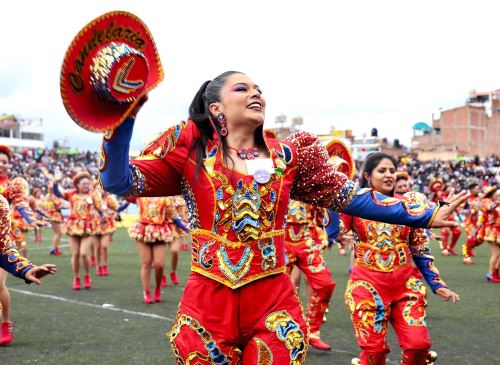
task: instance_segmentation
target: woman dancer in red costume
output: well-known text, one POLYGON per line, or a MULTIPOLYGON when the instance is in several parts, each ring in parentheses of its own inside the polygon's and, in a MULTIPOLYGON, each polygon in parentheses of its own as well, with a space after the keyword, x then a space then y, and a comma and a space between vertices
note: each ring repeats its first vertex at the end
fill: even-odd
POLYGON ((480 193, 481 189, 477 182, 471 182, 468 187, 470 194, 470 196, 465 205, 466 216, 464 220, 464 226, 466 237, 466 242, 462 246, 463 263, 471 266, 473 264, 472 257, 476 257, 473 249, 481 243, 477 241, 478 230, 477 225, 479 216, 481 209, 481 205, 482 197, 480 193))
POLYGON ((80 258, 83 265, 84 271, 84 289, 90 289, 92 284, 90 273, 90 264, 88 255, 94 235, 100 234, 99 214, 97 210, 101 208, 102 199, 91 191, 91 175, 87 172, 79 172, 73 178, 73 184, 76 189, 64 190, 58 185, 62 178, 62 174, 59 170, 55 175, 54 193, 59 197, 69 201, 71 211, 64 225, 64 231, 68 235, 71 249, 71 264, 74 276, 72 288, 80 291, 81 283, 79 274, 80 270, 80 258))
POLYGON ((111 241, 111 237, 116 228, 115 218, 116 214, 119 210, 119 204, 115 196, 104 191, 102 189, 96 181, 95 188, 95 195, 101 199, 100 206, 101 206, 99 220, 100 225, 99 234, 94 236, 95 254, 97 267, 96 272, 96 276, 108 276, 109 274, 108 261, 109 245, 111 241))
POLYGON ((328 154, 316 137, 302 131, 283 141, 266 138, 263 133, 265 103, 260 88, 247 76, 238 72, 227 72, 202 85, 191 104, 189 120, 169 129, 149 145, 137 159, 129 162, 128 151, 137 107, 121 125, 105 135, 102 148, 104 161, 100 176, 105 190, 124 196, 158 196, 184 194, 191 215, 192 251, 192 273, 185 288, 176 319, 169 336, 172 348, 178 363, 229 364, 302 364, 306 357, 309 334, 300 305, 291 282, 285 272, 284 236, 283 225, 289 197, 316 205, 389 222, 421 226, 450 224, 443 221, 456 206, 465 199, 465 193, 450 197, 446 207, 425 210, 415 206, 411 208, 400 202, 389 206, 383 203, 384 197, 373 195, 368 191, 356 193, 353 183, 328 163, 328 154))
POLYGON ((64 218, 61 212, 62 200, 55 195, 53 190, 54 186, 53 181, 49 180, 47 184, 47 193, 45 197, 45 211, 51 224, 53 232, 52 247, 49 251, 50 255, 58 256, 63 255, 59 248, 59 244, 62 236, 61 228, 64 218))
POLYGON ((139 219, 137 223, 129 228, 129 236, 135 240, 141 263, 141 280, 143 288, 143 297, 145 305, 153 303, 150 290, 150 283, 151 271, 154 265, 155 277, 154 302, 161 302, 161 285, 165 267, 165 263, 166 245, 172 241, 172 234, 167 217, 167 211, 171 198, 148 198, 128 199, 138 204, 139 208, 139 219))
MULTIPOLYGON (((34 188, 30 197, 30 207, 34 212, 38 220, 43 220, 49 217, 44 213, 44 203, 42 195, 42 191, 39 187, 34 188)), ((40 243, 43 242, 42 235, 42 231, 41 227, 35 227, 34 229, 35 235, 34 242, 40 243)))
POLYGON ((291 269, 291 279, 294 287, 298 288, 300 281, 300 273, 293 272, 295 266, 306 276, 307 300, 308 302, 306 316, 310 329, 310 335, 309 342, 311 346, 321 350, 330 350, 331 346, 320 339, 320 327, 324 323, 329 304, 336 284, 328 267, 323 259, 323 252, 328 243, 323 224, 327 213, 325 209, 316 207, 292 200, 289 205, 285 230, 285 245, 291 269))
MULTIPOLYGON (((426 289, 422 282, 423 277, 436 294, 454 303, 459 300, 459 296, 447 288, 433 264, 433 258, 430 254, 429 239, 424 229, 417 229, 365 219, 353 215, 341 214, 341 231, 353 230, 357 236, 354 251, 354 262, 345 296, 346 304, 351 315, 358 343, 362 350, 358 364, 367 365, 385 365, 388 349, 387 342, 387 326, 389 322, 393 325, 403 352, 401 365, 422 365, 427 363, 431 344, 425 318, 426 289)), ((390 155, 383 153, 373 153, 367 157, 362 174, 361 188, 371 188, 375 192, 390 196, 394 194, 397 161, 390 155)), ((411 192, 404 195, 403 199, 410 205, 417 205, 422 197, 411 192)), ((387 197, 381 201, 389 207, 399 200, 387 197)))
POLYGON ((8 167, 12 154, 9 148, 4 145, 0 145, 0 268, 0 305, 2 310, 1 314, 0 337, 0 345, 7 345, 12 343, 13 339, 13 324, 10 320, 10 313, 11 307, 10 294, 6 285, 6 280, 8 273, 26 280, 35 282, 41 284, 38 279, 49 273, 55 273, 56 269, 55 265, 43 265, 37 268, 18 252, 13 241, 13 237, 11 215, 9 205, 9 200, 12 206, 29 224, 33 225, 37 224, 31 211, 28 204, 29 192, 27 188, 27 182, 23 179, 18 177, 11 182, 8 176, 8 167), (32 268, 36 268, 36 270, 30 271, 32 268))
MULTIPOLYGON (((167 202, 167 209, 166 214, 172 234, 172 241, 169 243, 171 260, 171 266, 170 279, 174 285, 179 285, 179 280, 176 272, 178 264, 179 253, 181 246, 181 242, 185 242, 185 236, 189 235, 190 229, 184 224, 179 212, 179 197, 170 197, 167 202)), ((166 277, 164 277, 163 284, 167 284, 166 277)))
POLYGON ((486 188, 483 198, 481 202, 480 213, 477 224, 478 230, 478 242, 487 242, 490 246, 491 250, 491 254, 488 267, 488 272, 486 275, 486 281, 494 283, 500 283, 500 276, 499 272, 500 264, 500 188, 499 190, 496 185, 486 188))

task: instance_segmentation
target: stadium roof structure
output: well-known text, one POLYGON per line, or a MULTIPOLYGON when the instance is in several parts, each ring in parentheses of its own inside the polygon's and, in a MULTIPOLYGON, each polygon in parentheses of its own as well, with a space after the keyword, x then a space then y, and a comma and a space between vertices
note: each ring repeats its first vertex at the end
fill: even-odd
POLYGON ((424 122, 418 122, 413 125, 412 129, 421 131, 426 132, 430 132, 431 130, 432 129, 430 125, 424 122))

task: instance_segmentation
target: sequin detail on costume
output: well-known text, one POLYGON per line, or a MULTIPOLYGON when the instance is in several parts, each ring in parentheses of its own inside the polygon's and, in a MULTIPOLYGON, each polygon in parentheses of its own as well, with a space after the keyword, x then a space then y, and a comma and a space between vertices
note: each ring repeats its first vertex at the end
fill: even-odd
POLYGON ((273 355, 271 351, 264 341, 263 341, 259 338, 256 337, 252 340, 256 343, 258 357, 257 358, 257 364, 255 365, 273 365, 273 355))
POLYGON ((258 247, 261 251, 262 257, 263 257, 262 264, 262 270, 265 271, 276 266, 276 249, 274 243, 274 239, 275 238, 271 237, 266 239, 258 241, 258 247))
POLYGON ((206 152, 206 156, 203 162, 209 176, 213 177, 214 175, 214 168, 216 160, 216 156, 218 151, 218 149, 217 145, 214 145, 211 150, 206 152))
POLYGON ((254 254, 251 249, 250 246, 246 246, 242 256, 236 265, 232 263, 227 253, 225 245, 221 245, 219 250, 216 252, 219 264, 219 268, 224 275, 232 282, 235 283, 245 276, 245 274, 249 271, 251 262, 254 256, 254 254))
POLYGON ((186 208, 188 212, 188 216, 189 226, 192 229, 196 229, 200 227, 200 222, 198 209, 194 195, 194 194, 186 179, 183 178, 181 181, 181 190, 184 200, 186 204, 186 208))
POLYGON ((369 334, 369 329, 372 325, 375 333, 387 334, 387 322, 385 319, 388 315, 390 311, 390 307, 386 309, 379 293, 369 282, 359 280, 354 282, 349 280, 345 296, 346 305, 348 306, 352 321, 355 327, 355 331, 356 337, 360 337, 365 340, 369 334), (373 300, 365 299, 356 304, 353 297, 353 291, 361 287, 365 289, 372 295, 373 300), (353 320, 355 315, 361 319, 359 320, 353 320))
POLYGON ((317 137, 309 133, 301 131, 290 136, 286 140, 292 143, 296 149, 297 166, 298 170, 291 191, 290 197, 297 200, 317 206, 329 207, 333 210, 337 211, 341 210, 348 205, 353 195, 354 185, 344 174, 338 171, 329 161, 329 156, 326 149, 317 137))
POLYGON ((246 241, 250 239, 258 239, 260 235, 260 217, 259 210, 261 206, 261 197, 258 192, 259 189, 257 183, 254 181, 248 186, 240 179, 237 184, 237 190, 233 197, 232 222, 233 220, 232 227, 238 237, 242 241, 246 241))
POLYGON ((184 314, 181 314, 168 335, 174 355, 176 358, 177 364, 197 364, 196 358, 206 361, 210 360, 213 365, 230 365, 230 360, 227 355, 222 352, 211 334, 200 324, 198 320, 184 314), (208 356, 195 352, 190 353, 184 361, 181 357, 174 340, 180 333, 182 326, 186 326, 199 335, 204 344, 208 354, 208 356))
POLYGON ((199 251, 199 265, 206 269, 211 269, 213 265, 213 254, 214 256, 213 248, 215 243, 214 239, 209 241, 205 242, 199 251))
POLYGON ((346 206, 350 203, 355 193, 355 183, 349 179, 340 189, 340 191, 336 194, 336 198, 333 203, 333 204, 328 208, 334 212, 340 212, 344 210, 346 206))
POLYGON ((419 317, 415 318, 415 313, 411 312, 416 310, 414 307, 418 302, 420 296, 426 297, 426 289, 421 280, 418 279, 410 275, 405 284, 406 288, 410 290, 415 293, 407 293, 407 302, 402 312, 404 320, 411 326, 427 326, 425 310, 424 309, 427 304, 427 300, 424 300, 424 306, 418 306, 417 310, 421 312, 419 317))
POLYGON ((155 139, 151 141, 143 151, 140 156, 137 157, 136 160, 147 160, 164 159, 168 153, 172 152, 176 147, 177 143, 182 132, 186 127, 188 125, 186 121, 181 121, 180 123, 168 129, 160 135, 155 139))
POLYGON ((128 192, 122 195, 125 197, 130 197, 139 196, 143 193, 146 188, 146 180, 139 168, 132 164, 129 165, 129 166, 131 174, 133 179, 132 186, 128 192))
POLYGON ((281 152, 276 149, 274 149, 274 151, 285 164, 290 164, 293 160, 293 153, 291 148, 287 145, 283 143, 279 143, 280 148, 281 146, 281 152))
POLYGON ((103 171, 106 169, 107 165, 107 158, 106 153, 104 147, 104 145, 101 145, 100 158, 98 167, 99 171, 103 171))
POLYGON ((182 131, 186 126, 188 124, 184 121, 179 124, 173 127, 167 132, 166 137, 161 148, 161 153, 159 157, 160 159, 164 159, 166 155, 170 152, 175 149, 177 142, 182 131))
POLYGON ((307 347, 304 334, 296 321, 294 321, 290 314, 286 311, 277 311, 279 312, 274 312, 268 315, 265 321, 265 324, 268 329, 275 332, 279 340, 283 341, 285 345, 290 351, 290 365, 297 365, 302 364, 305 360, 307 347))

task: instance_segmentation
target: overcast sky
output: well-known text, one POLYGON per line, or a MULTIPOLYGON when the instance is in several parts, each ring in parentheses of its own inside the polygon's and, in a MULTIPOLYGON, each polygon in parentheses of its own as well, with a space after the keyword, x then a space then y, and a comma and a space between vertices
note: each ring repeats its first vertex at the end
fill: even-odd
POLYGON ((67 116, 59 93, 59 73, 65 52, 76 33, 93 18, 111 10, 125 10, 134 13, 147 24, 156 42, 165 72, 165 80, 152 92, 137 121, 133 141, 134 149, 140 148, 149 137, 187 117, 187 107, 201 83, 229 69, 243 71, 261 86, 267 101, 266 126, 273 127, 275 115, 283 113, 290 117, 301 115, 304 119, 304 129, 317 133, 327 133, 332 125, 337 129, 352 129, 355 134, 368 133, 372 127, 378 128, 380 135, 410 143, 412 124, 421 121, 431 124, 431 115, 439 108, 449 108, 462 105, 471 89, 490 90, 500 88, 500 29, 498 25, 500 1, 372 1, 280 1, 276 0, 232 1, 203 0, 163 1, 94 0, 38 1, 0 1, 0 113, 12 113, 22 118, 43 118, 46 129, 46 144, 51 145, 53 140, 68 137, 71 145, 86 149, 98 150, 101 136, 82 130, 67 116))

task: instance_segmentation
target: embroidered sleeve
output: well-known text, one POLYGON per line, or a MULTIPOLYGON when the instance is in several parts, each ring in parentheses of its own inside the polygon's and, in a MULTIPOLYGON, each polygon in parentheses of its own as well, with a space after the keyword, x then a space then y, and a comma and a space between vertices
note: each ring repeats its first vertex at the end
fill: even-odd
POLYGON ((327 210, 327 216, 328 218, 326 226, 325 224, 325 228, 328 238, 329 245, 330 244, 334 244, 337 239, 339 235, 340 223, 340 213, 331 211, 332 210, 327 210))
POLYGON ((25 275, 34 265, 29 260, 22 256, 20 254, 13 245, 10 230, 11 225, 10 222, 10 214, 9 205, 6 199, 0 195, 0 267, 15 276, 23 279, 25 275))
POLYGON ((337 171, 334 166, 330 163, 328 153, 317 137, 307 132, 298 132, 287 138, 295 146, 297 157, 297 166, 298 170, 291 191, 291 198, 298 200, 317 206, 329 208, 335 211, 341 211, 349 202, 354 192, 354 183, 347 178, 343 173, 337 171))
POLYGON ((111 131, 104 136, 101 150, 100 177, 102 185, 106 191, 125 197, 142 196, 160 196, 180 194, 180 182, 184 167, 187 161, 193 138, 192 134, 195 129, 194 124, 183 122, 170 128, 148 146, 137 159, 129 161, 129 145, 133 131, 134 120, 130 118, 116 129, 111 131))
POLYGON ((434 264, 434 259, 431 253, 429 242, 429 238, 425 229, 412 229, 410 233, 410 251, 416 265, 433 292, 442 287, 447 287, 446 283, 441 278, 438 270, 434 264))
POLYGON ((358 189, 344 211, 347 214, 381 222, 408 226, 418 228, 426 228, 431 225, 438 208, 430 208, 418 195, 412 194, 406 194, 404 200, 401 200, 383 195, 370 189, 358 189))

